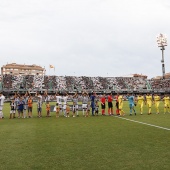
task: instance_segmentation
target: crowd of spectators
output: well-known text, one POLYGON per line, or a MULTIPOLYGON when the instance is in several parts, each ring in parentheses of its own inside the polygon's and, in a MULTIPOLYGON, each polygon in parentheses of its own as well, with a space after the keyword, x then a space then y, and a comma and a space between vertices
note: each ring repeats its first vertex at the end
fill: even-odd
POLYGON ((55 80, 56 78, 56 90, 60 91, 67 90, 66 77, 62 76, 56 76, 55 80))
POLYGON ((149 80, 151 87, 151 89, 156 90, 170 90, 170 79, 152 79, 150 80, 149 80))
POLYGON ((7 74, 3 76, 3 81, 2 82, 3 84, 3 88, 6 89, 12 89, 12 75, 9 75, 7 74))
POLYGON ((170 89, 170 79, 163 79, 165 80, 159 79, 152 79, 148 80, 144 78, 140 77, 93 77, 79 76, 80 77, 73 76, 48 76, 34 75, 36 76, 30 75, 5 75, 2 77, 0 77, 0 90, 3 85, 4 90, 5 89, 18 90, 22 89, 33 90, 44 90, 42 89, 61 91, 69 91, 73 92, 76 91, 93 90, 97 91, 108 90, 113 90, 117 91, 122 90, 135 90, 148 89, 147 84, 148 82, 152 90, 166 89, 170 89))

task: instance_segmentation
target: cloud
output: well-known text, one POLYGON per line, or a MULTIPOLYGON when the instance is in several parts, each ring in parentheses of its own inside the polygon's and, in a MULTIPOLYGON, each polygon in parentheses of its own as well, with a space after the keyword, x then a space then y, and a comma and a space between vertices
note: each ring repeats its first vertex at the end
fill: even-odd
MULTIPOLYGON (((35 64, 45 66, 47 70, 47 74, 51 74, 48 70, 49 63, 54 62, 57 75, 68 75, 72 74, 81 75, 95 76, 99 75, 104 76, 116 76, 125 75, 133 73, 142 73, 152 77, 157 75, 161 75, 161 53, 156 43, 156 35, 161 32, 167 34, 167 38, 170 39, 170 25, 168 21, 170 20, 169 1, 153 0, 133 0, 129 1, 125 0, 88 0, 84 1, 74 0, 71 1, 67 0, 25 0, 27 1, 18 0, 14 1, 10 0, 2 0, 0 8, 0 44, 1 48, 0 55, 0 63, 4 64, 8 62, 35 64)), ((170 59, 167 57, 170 51, 168 46, 165 51, 166 72, 170 72, 168 65, 170 59)))

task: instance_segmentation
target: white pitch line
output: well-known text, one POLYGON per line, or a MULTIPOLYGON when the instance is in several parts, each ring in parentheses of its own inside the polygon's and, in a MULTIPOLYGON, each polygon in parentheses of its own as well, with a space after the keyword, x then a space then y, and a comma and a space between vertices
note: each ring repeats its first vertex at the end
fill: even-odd
POLYGON ((155 125, 142 122, 129 119, 121 117, 116 117, 118 118, 126 120, 137 123, 146 125, 154 127, 161 129, 167 130, 170 131, 170 129, 168 128, 163 127, 155 125))

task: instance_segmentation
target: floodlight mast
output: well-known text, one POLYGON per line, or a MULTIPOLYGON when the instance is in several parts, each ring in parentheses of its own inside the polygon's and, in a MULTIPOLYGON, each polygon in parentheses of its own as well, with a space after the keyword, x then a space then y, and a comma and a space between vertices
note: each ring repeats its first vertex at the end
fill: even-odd
POLYGON ((160 47, 161 52, 162 50, 162 61, 161 59, 162 67, 162 78, 165 79, 165 69, 164 58, 164 54, 165 46, 167 46, 167 40, 166 36, 160 33, 157 37, 157 41, 158 47, 160 47))

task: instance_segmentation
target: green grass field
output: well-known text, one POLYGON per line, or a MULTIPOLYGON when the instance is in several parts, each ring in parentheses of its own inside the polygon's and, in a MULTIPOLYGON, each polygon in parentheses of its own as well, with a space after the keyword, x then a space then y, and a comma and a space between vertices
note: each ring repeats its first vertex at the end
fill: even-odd
MULTIPOLYGON (((83 117, 81 111, 79 117, 73 118, 74 117, 66 118, 62 116, 58 118, 55 117, 55 113, 51 113, 52 117, 48 118, 45 117, 45 109, 43 109, 43 118, 36 118, 36 111, 34 105, 34 118, 28 119, 9 119, 9 104, 5 104, 3 113, 6 119, 0 120, 0 170, 71 170, 135 170, 170 170, 170 131, 126 120, 113 116, 109 116, 83 117)), ((138 107, 136 107, 137 112, 137 116, 129 116, 129 109, 127 103, 124 104, 124 109, 126 113, 125 118, 146 123, 163 127, 170 129, 170 114, 163 114, 163 103, 160 107, 160 115, 155 114, 154 105, 153 107, 152 115, 147 115, 146 107, 143 115, 140 115, 138 107)))

